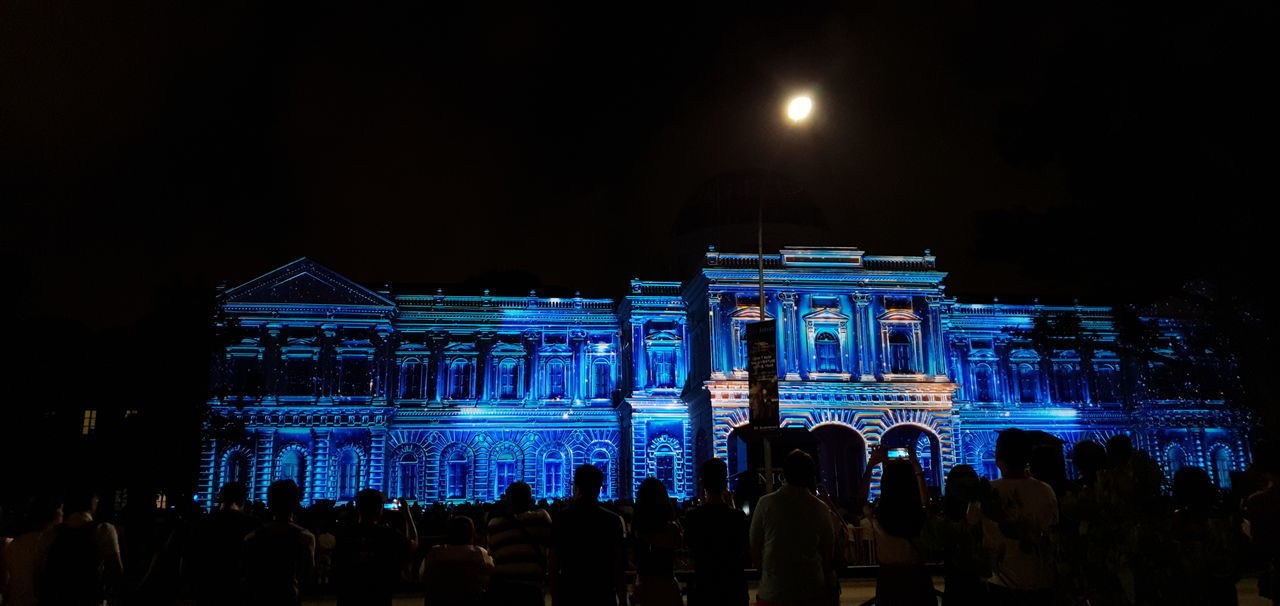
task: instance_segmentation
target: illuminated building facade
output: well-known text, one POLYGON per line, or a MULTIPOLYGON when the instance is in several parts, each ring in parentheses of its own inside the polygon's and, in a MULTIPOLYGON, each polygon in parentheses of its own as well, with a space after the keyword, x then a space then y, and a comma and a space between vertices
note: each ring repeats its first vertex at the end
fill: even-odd
MULTIPOLYGON (((758 450, 742 427, 748 422, 745 326, 759 319, 757 255, 711 252, 696 275, 683 283, 633 280, 624 299, 463 296, 367 289, 305 258, 221 293, 217 321, 223 345, 215 367, 209 427, 204 439, 199 495, 206 502, 223 482, 243 481, 260 500, 272 480, 291 477, 303 487, 306 500, 347 500, 366 486, 420 501, 495 500, 512 480, 525 480, 544 498, 567 496, 573 467, 590 462, 605 470, 607 498, 627 497, 644 477, 658 477, 677 498, 693 495, 696 464, 712 456, 726 459, 738 478, 751 477, 760 466, 758 450)), ((947 297, 933 256, 880 256, 849 248, 790 248, 765 256, 765 318, 777 319, 782 426, 774 448, 803 447, 817 456, 826 485, 838 500, 850 500, 869 448, 879 444, 915 447, 934 486, 955 463, 967 463, 994 478, 994 432, 1010 426, 1043 430, 1068 442, 1128 433, 1170 472, 1183 465, 1201 465, 1222 483, 1248 461, 1248 419, 1218 399, 1163 391, 1158 362, 1124 355, 1109 308, 963 304, 947 297), (1079 320, 1075 337, 1036 333, 1037 318, 1070 316, 1079 320)), ((1176 343, 1182 327, 1169 320, 1150 320, 1165 343, 1176 343)))

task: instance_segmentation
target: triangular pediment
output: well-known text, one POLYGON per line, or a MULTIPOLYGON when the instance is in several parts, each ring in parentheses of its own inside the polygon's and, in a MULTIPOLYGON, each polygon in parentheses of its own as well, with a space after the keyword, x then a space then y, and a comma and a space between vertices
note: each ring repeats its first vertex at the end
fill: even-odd
POLYGON ((679 336, 669 331, 656 331, 646 336, 646 341, 653 343, 659 343, 663 342, 668 343, 676 343, 681 340, 679 336))
POLYGON ((847 316, 833 310, 824 308, 806 315, 803 317, 809 321, 843 321, 848 319, 847 316))
POLYGON ((225 303, 254 304, 314 304, 319 305, 391 307, 395 304, 386 298, 307 258, 301 258, 257 278, 228 290, 224 295, 225 303))

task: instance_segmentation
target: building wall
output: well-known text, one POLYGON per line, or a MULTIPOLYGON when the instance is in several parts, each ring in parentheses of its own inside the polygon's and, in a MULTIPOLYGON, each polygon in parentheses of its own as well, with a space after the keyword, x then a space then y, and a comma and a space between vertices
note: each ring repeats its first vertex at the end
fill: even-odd
MULTIPOLYGON (((608 469, 607 498, 630 496, 645 477, 658 477, 678 499, 694 496, 696 465, 713 456, 727 459, 741 478, 753 474, 743 338, 746 325, 760 319, 758 256, 709 252, 700 271, 684 283, 634 280, 624 299, 460 296, 370 290, 304 258, 222 293, 217 323, 224 351, 215 366, 199 493, 207 501, 226 480, 245 480, 260 499, 273 479, 290 476, 300 480, 307 500, 345 500, 366 486, 425 501, 497 499, 505 482, 521 478, 548 499, 569 495, 573 467, 588 462, 608 469)), ((991 475, 995 432, 1011 426, 1044 431, 1069 443, 1126 433, 1168 469, 1199 464, 1225 484, 1227 472, 1248 463, 1248 419, 1214 393, 1187 391, 1154 356, 1141 359, 1126 350, 1109 308, 964 304, 945 297, 933 256, 874 256, 852 248, 808 248, 765 255, 765 318, 777 319, 781 418, 786 438, 819 454, 825 479, 845 487, 871 448, 882 443, 919 445, 935 485, 958 462, 991 475), (1071 317, 1075 332, 1044 331, 1045 318, 1071 317)), ((1152 320, 1159 338, 1176 348, 1187 327, 1164 319, 1152 320)))

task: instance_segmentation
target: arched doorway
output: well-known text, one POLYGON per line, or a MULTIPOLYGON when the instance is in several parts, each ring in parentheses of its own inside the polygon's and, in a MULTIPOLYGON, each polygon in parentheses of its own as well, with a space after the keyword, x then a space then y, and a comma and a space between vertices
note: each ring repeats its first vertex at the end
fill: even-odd
POLYGON ((940 443, 936 435, 932 432, 918 425, 900 424, 890 428, 881 436, 881 444, 889 448, 905 448, 914 449, 925 474, 926 482, 931 488, 941 487, 942 471, 942 465, 940 443))
POLYGON ((824 484, 835 502, 848 508, 854 507, 865 463, 865 443, 861 435, 851 428, 841 425, 820 425, 809 432, 816 441, 816 457, 819 473, 818 483, 824 484))

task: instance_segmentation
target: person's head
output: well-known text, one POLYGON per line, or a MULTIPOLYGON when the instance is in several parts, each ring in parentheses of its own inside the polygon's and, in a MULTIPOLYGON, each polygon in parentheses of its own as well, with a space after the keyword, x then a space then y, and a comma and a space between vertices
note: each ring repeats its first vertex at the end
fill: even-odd
POLYGON ((67 495, 64 511, 68 513, 86 513, 95 514, 99 503, 99 497, 95 490, 83 488, 74 490, 67 495))
POLYGON ((531 509, 534 504, 531 486, 527 483, 522 481, 515 481, 508 486, 505 495, 507 506, 513 513, 518 513, 531 509))
POLYGON ((784 479, 788 485, 801 487, 812 491, 816 489, 816 465, 812 457, 801 449, 794 449, 785 458, 783 464, 784 479))
POLYGON ((876 508, 876 517, 881 526, 888 534, 903 538, 913 538, 919 535, 925 519, 925 515, 914 467, 907 461, 891 461, 884 464, 880 484, 880 498, 876 508))
POLYGON ((665 486, 660 480, 650 477, 642 481, 637 490, 635 504, 635 523, 637 527, 643 528, 663 523, 675 519, 675 513, 665 486))
POLYGON ((727 489, 728 481, 728 473, 727 464, 722 459, 710 459, 702 464, 699 469, 699 475, 700 483, 702 488, 708 496, 717 496, 727 489))
POLYGON ((996 462, 1001 472, 1002 477, 1011 478, 1020 478, 1025 476, 1026 470, 1030 457, 1031 445, 1026 432, 1016 428, 1011 428, 999 432, 996 443, 995 454, 996 462))
POLYGON ((577 467, 574 474, 574 496, 578 498, 583 498, 593 500, 598 499, 601 488, 603 484, 604 478, 602 471, 598 468, 589 464, 584 464, 577 467))
POLYGON ((355 503, 356 508, 359 518, 362 523, 374 524, 381 520, 384 510, 385 498, 382 492, 372 488, 359 491, 356 496, 355 503))
POLYGON ((1028 433, 1033 443, 1029 460, 1029 468, 1033 477, 1056 486, 1062 481, 1066 479, 1066 463, 1061 440, 1046 432, 1039 431, 1028 433))
POLYGON ((1081 440, 1073 446, 1071 458, 1075 467, 1080 473, 1083 479, 1092 479, 1098 472, 1106 467, 1107 461, 1107 451, 1101 444, 1092 440, 1081 440))
POLYGON ((1206 471, 1202 468, 1194 466, 1184 466, 1175 473, 1172 484, 1172 490, 1174 502, 1178 507, 1204 511, 1210 509, 1215 499, 1216 490, 1206 471))
POLYGON ((969 503, 981 499, 981 490, 982 480, 972 466, 965 464, 959 464, 952 467, 946 476, 945 485, 944 512, 948 517, 959 518, 963 516, 969 503))
POLYGON ((446 524, 445 541, 447 545, 457 546, 473 544, 475 531, 475 525, 471 518, 460 515, 450 517, 446 524))
POLYGON ((28 513, 30 529, 37 530, 51 527, 63 522, 63 500, 50 496, 38 496, 31 501, 28 513))
POLYGON ((1117 434, 1108 439, 1106 443, 1106 451, 1108 455, 1108 464, 1112 467, 1118 467, 1128 464, 1133 454, 1133 448, 1131 439, 1128 434, 1117 434))
POLYGON ((247 492, 245 486, 238 482, 228 482, 222 486, 219 495, 222 510, 231 509, 238 510, 243 508, 246 502, 247 492))
POLYGON ((293 480, 284 479, 273 482, 268 489, 268 506, 272 514, 278 518, 292 516, 299 505, 299 488, 293 480))

